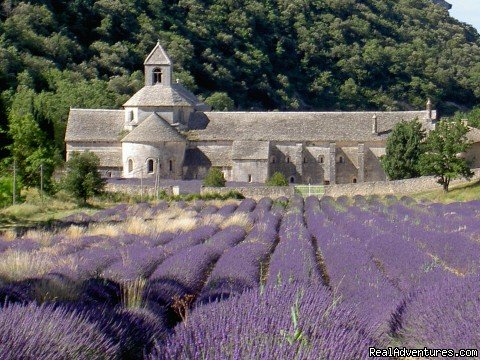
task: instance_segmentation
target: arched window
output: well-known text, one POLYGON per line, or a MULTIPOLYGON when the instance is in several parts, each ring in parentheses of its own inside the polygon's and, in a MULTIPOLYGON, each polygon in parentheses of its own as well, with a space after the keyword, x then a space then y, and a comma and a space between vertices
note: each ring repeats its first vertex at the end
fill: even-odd
POLYGON ((303 157, 303 163, 306 164, 307 162, 307 157, 303 157))
POLYGON ((252 176, 250 173, 248 176, 248 182, 251 183, 252 181, 252 176))
POLYGON ((149 159, 147 162, 147 172, 150 174, 154 173, 154 161, 153 159, 149 159))
POLYGON ((324 163, 324 157, 325 156, 321 155, 319 156, 318 157, 318 162, 322 164, 324 163))
POLYGON ((169 171, 172 172, 173 170, 173 162, 171 159, 169 162, 169 171))
POLYGON ((290 178, 290 183, 293 183, 291 184, 295 183, 295 179, 292 175, 290 178))
POLYGON ((161 69, 157 68, 156 67, 153 71, 153 85, 162 83, 162 73, 161 69))
POLYGON ((352 182, 355 183, 357 183, 357 179, 355 178, 353 178, 352 182))
POLYGON ((344 163, 344 157, 343 156, 339 156, 339 158, 338 162, 340 163, 344 163))
POLYGON ((276 162, 276 157, 275 156, 271 156, 270 161, 270 163, 275 164, 276 162))
POLYGON ((290 158, 288 155, 286 158, 286 163, 290 163, 290 158))
POLYGON ((133 111, 129 111, 129 120, 131 123, 134 119, 134 113, 133 111))
POLYGON ((128 162, 128 172, 131 173, 133 172, 134 164, 133 160, 131 159, 129 159, 128 162))

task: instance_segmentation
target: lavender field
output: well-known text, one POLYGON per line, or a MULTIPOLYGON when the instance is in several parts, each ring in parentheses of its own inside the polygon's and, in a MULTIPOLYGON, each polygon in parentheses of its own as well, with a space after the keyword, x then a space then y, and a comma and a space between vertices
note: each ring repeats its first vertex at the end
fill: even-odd
POLYGON ((418 203, 409 198, 357 198, 290 198, 213 202, 123 205, 89 216, 80 214, 64 219, 55 231, 29 231, 20 238, 8 233, 0 235, 0 359, 349 359, 368 359, 368 347, 403 346, 413 348, 480 348, 480 201, 447 204, 418 203))

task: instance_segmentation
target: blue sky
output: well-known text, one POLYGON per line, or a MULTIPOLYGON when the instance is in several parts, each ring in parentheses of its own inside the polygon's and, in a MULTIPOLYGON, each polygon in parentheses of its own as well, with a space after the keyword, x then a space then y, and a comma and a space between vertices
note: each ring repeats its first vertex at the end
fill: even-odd
POLYGON ((446 0, 454 6, 450 11, 451 16, 456 18, 461 21, 473 25, 480 33, 480 0, 446 0))

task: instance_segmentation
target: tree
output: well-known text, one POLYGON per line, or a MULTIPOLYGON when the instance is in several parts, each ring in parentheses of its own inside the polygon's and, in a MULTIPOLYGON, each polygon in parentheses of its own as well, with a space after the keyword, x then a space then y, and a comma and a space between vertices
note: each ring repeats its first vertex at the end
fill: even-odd
POLYGON ((448 191, 451 180, 462 177, 469 179, 473 176, 473 172, 471 171, 467 162, 463 155, 469 149, 471 145, 466 136, 469 130, 467 126, 460 120, 450 121, 444 120, 439 123, 434 131, 430 133, 424 145, 424 152, 420 158, 420 164, 423 175, 433 175, 438 178, 438 183, 442 185, 445 192, 448 191))
POLYGON ((403 121, 395 125, 392 133, 387 140, 386 149, 386 155, 381 158, 381 163, 384 170, 390 180, 397 180, 417 177, 421 174, 418 165, 419 159, 422 151, 421 144, 425 137, 425 133, 419 121, 416 119, 408 122, 403 121))
POLYGON ((223 92, 216 92, 212 94, 212 95, 205 99, 205 103, 206 103, 211 106, 213 110, 218 111, 230 111, 234 109, 234 101, 229 97, 227 93, 223 92))
POLYGON ((100 194, 103 190, 105 185, 105 180, 101 178, 98 168, 100 162, 98 156, 89 151, 81 153, 73 153, 71 159, 66 163, 67 169, 67 173, 63 181, 64 189, 71 194, 84 205, 89 197, 100 194))
POLYGON ((208 172, 204 180, 203 179, 203 184, 204 186, 213 187, 224 187, 226 183, 226 181, 222 172, 218 168, 212 167, 208 172))
POLYGON ((21 88, 16 94, 14 98, 9 116, 9 127, 8 134, 13 142, 9 147, 12 157, 17 163, 18 176, 22 179, 23 184, 28 187, 40 187, 41 177, 41 169, 43 169, 43 183, 45 191, 51 189, 51 179, 55 166, 59 161, 59 156, 52 140, 48 137, 53 131, 53 127, 38 109, 38 107, 35 103, 35 96, 32 89, 21 88))
POLYGON ((289 184, 287 180, 283 174, 279 172, 275 172, 270 178, 267 182, 266 185, 271 186, 288 186, 289 184))

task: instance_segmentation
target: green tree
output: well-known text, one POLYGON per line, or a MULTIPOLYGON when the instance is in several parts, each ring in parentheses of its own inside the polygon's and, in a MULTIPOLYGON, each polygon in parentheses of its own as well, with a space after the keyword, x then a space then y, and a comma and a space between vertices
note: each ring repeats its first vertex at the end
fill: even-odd
POLYGON ((59 156, 52 141, 49 136, 53 131, 51 124, 40 113, 34 103, 35 97, 33 90, 27 89, 21 89, 15 96, 9 116, 9 127, 8 134, 12 141, 11 145, 9 146, 12 158, 16 161, 18 175, 26 187, 40 187, 41 177, 41 170, 43 170, 43 183, 45 191, 51 189, 51 179, 55 166, 59 161, 59 156))
POLYGON ((420 176, 420 171, 418 164, 422 150, 421 144, 425 137, 425 133, 419 121, 416 119, 408 122, 403 121, 395 125, 392 133, 387 140, 386 147, 386 155, 381 158, 381 163, 384 170, 390 180, 395 180, 412 178, 420 176))
POLYGON ((464 155, 471 145, 467 138, 468 128, 461 120, 451 121, 444 120, 437 124, 436 129, 429 134, 424 145, 424 152, 420 158, 420 166, 424 175, 433 175, 438 178, 438 183, 442 185, 445 192, 448 191, 451 180, 463 177, 469 180, 473 175, 473 173, 463 155, 464 155))
POLYGON ((213 167, 208 171, 208 172, 204 180, 203 181, 203 185, 209 187, 224 187, 226 183, 226 181, 223 174, 220 169, 213 167))
POLYGON ((234 109, 234 101, 229 97, 227 93, 223 92, 215 92, 210 96, 205 99, 205 103, 206 103, 211 106, 213 110, 218 111, 230 111, 234 109))
POLYGON ((288 186, 289 184, 286 178, 283 174, 279 172, 275 172, 266 183, 266 185, 271 186, 288 186))
POLYGON ((89 151, 81 153, 73 153, 72 156, 66 164, 67 168, 67 173, 63 181, 63 188, 83 204, 85 204, 89 197, 102 193, 105 185, 105 180, 101 178, 98 168, 100 162, 98 156, 89 151))

